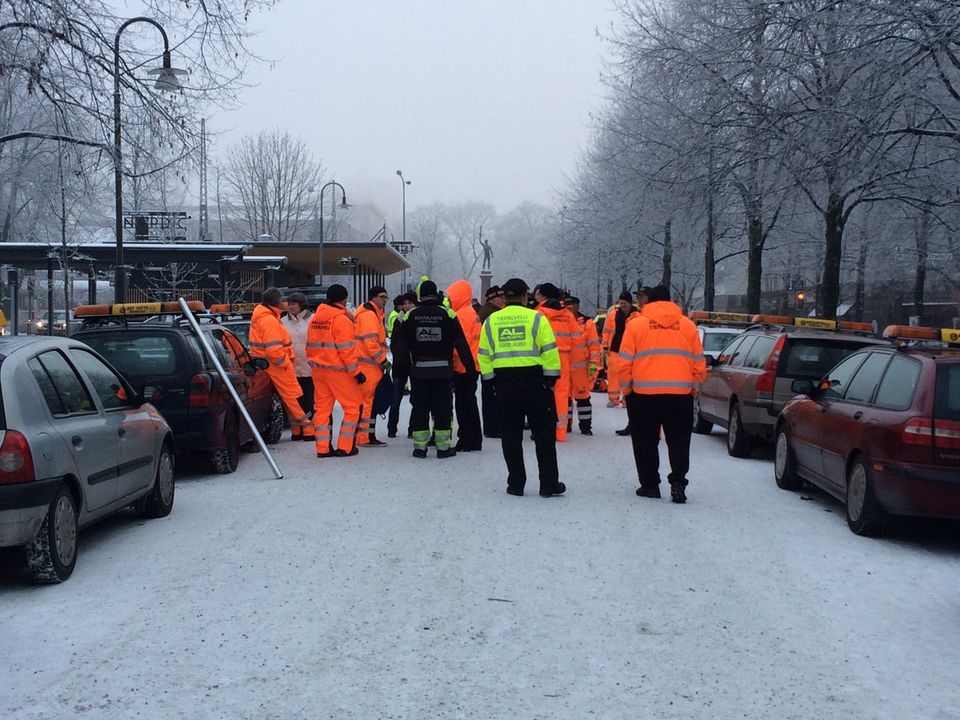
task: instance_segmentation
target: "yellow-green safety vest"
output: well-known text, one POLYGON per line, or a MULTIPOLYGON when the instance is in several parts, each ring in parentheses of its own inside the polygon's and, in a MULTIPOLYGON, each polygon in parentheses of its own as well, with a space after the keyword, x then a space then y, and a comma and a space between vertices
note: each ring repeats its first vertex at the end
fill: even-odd
POLYGON ((484 323, 480 338, 478 355, 480 375, 486 380, 492 379, 496 370, 500 369, 542 366, 543 376, 559 377, 561 364, 555 336, 548 320, 543 314, 520 305, 509 305, 490 315, 484 323))

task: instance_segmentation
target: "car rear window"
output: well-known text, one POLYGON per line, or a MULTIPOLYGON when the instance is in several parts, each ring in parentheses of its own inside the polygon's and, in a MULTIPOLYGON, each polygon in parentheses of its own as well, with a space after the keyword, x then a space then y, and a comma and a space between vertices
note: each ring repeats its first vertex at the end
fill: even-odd
POLYGON ((894 410, 905 410, 910 408, 920 375, 922 367, 919 361, 900 355, 895 355, 886 371, 878 389, 875 404, 879 407, 894 410))
POLYGON ((936 387, 934 407, 934 418, 960 421, 960 363, 938 364, 936 378, 936 387))
POLYGON ((863 347, 863 343, 837 341, 825 339, 805 338, 793 338, 787 345, 779 363, 778 375, 796 379, 819 380, 832 368, 851 353, 863 347))
POLYGON ((176 370, 176 351, 172 338, 162 335, 149 336, 141 335, 111 335, 109 336, 95 336, 78 338, 95 349, 102 355, 124 375, 129 378, 150 377, 175 374, 176 370))
POLYGON ((705 333, 703 340, 703 347, 704 351, 722 351, 734 338, 738 337, 738 333, 705 333))

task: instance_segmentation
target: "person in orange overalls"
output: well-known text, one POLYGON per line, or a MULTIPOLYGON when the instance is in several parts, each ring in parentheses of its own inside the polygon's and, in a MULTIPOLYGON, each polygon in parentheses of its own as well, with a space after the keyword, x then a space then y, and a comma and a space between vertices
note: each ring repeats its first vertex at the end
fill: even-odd
POLYGON ((314 380, 315 407, 314 411, 317 458, 353 456, 357 454, 356 439, 362 398, 361 387, 367 380, 360 368, 356 349, 354 319, 344 306, 349 292, 343 285, 333 284, 327 290, 327 299, 319 304, 311 321, 307 337, 307 354, 314 380), (341 405, 343 412, 336 449, 332 449, 332 412, 336 401, 341 405))
POLYGON ((551 283, 545 283, 535 288, 534 297, 537 303, 537 311, 547 317, 555 336, 561 362, 561 377, 554 387, 554 393, 557 415, 556 442, 566 442, 571 378, 571 351, 575 340, 580 333, 573 315, 559 300, 560 290, 551 283))
POLYGON ((355 315, 355 333, 357 356, 368 381, 361 386, 362 404, 359 432, 357 445, 368 447, 386 447, 387 443, 376 439, 376 420, 373 408, 376 389, 389 365, 387 357, 386 330, 384 319, 384 309, 389 297, 385 287, 375 286, 368 291, 368 301, 358 308, 355 315))
POLYGON ((584 435, 592 435, 592 416, 591 391, 595 381, 601 358, 601 350, 599 338, 594 321, 579 312, 580 300, 574 296, 569 296, 562 302, 573 315, 580 333, 574 342, 571 352, 571 391, 570 413, 567 426, 568 433, 572 430, 573 410, 573 401, 576 401, 577 414, 580 433, 584 435))
POLYGON ((608 407, 622 407, 620 382, 622 364, 618 355, 627 321, 632 314, 636 312, 630 292, 626 290, 620 294, 615 311, 608 314, 603 330, 602 343, 603 347, 607 352, 608 407))
POLYGON ((313 425, 298 400, 303 394, 293 366, 294 356, 290 334, 280 321, 282 293, 278 288, 272 287, 263 292, 262 302, 253 310, 248 340, 251 356, 264 358, 270 363, 267 369, 268 375, 285 408, 288 420, 292 426, 292 438, 312 438, 314 434, 313 425))
MULTIPOLYGON (((455 447, 458 452, 481 451, 483 435, 480 414, 476 397, 478 373, 468 371, 456 352, 453 357, 455 410, 457 422, 457 442, 455 447)), ((448 286, 446 293, 450 301, 451 310, 455 313, 471 350, 474 368, 478 366, 478 353, 481 327, 477 312, 471 302, 471 285, 467 280, 461 279, 448 286)))

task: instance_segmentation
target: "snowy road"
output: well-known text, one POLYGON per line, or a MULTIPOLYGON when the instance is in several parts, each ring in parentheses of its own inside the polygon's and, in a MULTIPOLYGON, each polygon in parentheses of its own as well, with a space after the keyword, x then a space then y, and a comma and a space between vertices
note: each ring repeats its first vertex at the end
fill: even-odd
POLYGON ((943 719, 960 717, 960 541, 954 528, 933 534, 908 529, 893 539, 869 540, 849 533, 840 506, 817 492, 789 493, 776 489, 769 457, 737 461, 726 455, 722 436, 695 437, 688 505, 638 498, 629 441, 611 434, 624 423, 624 411, 599 408, 595 438, 574 437, 558 451, 568 496, 543 501, 529 484, 526 498, 508 497, 499 445, 450 460, 413 460, 407 440, 345 460, 314 460, 310 447, 283 441, 275 454, 287 478, 274 481, 261 457, 246 454, 236 475, 180 477, 174 513, 161 521, 116 518, 83 533, 77 572, 61 587, 30 587, 6 564, 0 566, 0 718, 65 718, 610 718, 943 719))

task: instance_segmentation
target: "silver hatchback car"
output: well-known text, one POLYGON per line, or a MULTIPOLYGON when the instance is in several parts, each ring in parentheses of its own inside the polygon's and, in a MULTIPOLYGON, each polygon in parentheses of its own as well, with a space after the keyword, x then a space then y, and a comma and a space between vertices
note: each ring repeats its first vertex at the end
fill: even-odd
POLYGON ((136 395, 130 384, 90 347, 78 341, 60 337, 24 336, 0 338, 0 547, 24 547, 27 573, 36 582, 55 583, 68 579, 77 561, 79 529, 132 504, 143 517, 168 516, 174 503, 173 436, 165 420, 149 402, 136 395))

